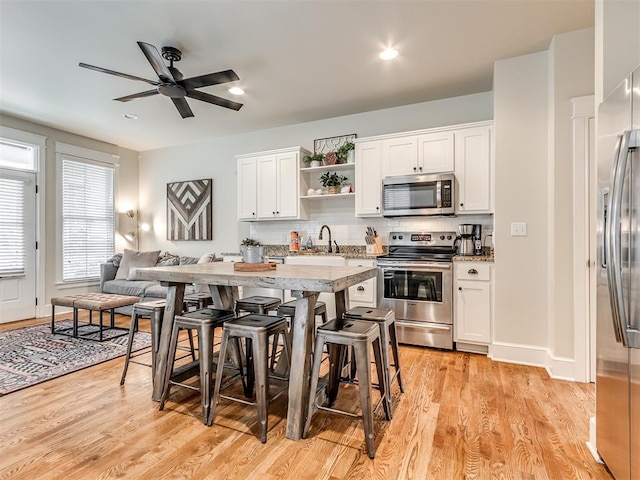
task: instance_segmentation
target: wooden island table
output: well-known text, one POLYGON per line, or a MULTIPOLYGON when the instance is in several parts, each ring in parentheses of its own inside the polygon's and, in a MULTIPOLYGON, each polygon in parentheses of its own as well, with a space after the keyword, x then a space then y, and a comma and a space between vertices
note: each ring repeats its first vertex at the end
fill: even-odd
POLYGON ((315 321, 314 309, 319 292, 335 293, 336 314, 339 318, 348 308, 348 287, 352 286, 375 276, 378 272, 376 267, 319 266, 278 264, 276 270, 260 272, 235 272, 233 263, 215 262, 213 263, 163 267, 137 268, 134 274, 135 280, 158 281, 168 288, 165 312, 162 325, 152 399, 160 401, 165 373, 169 363, 168 354, 171 333, 175 314, 182 309, 185 285, 193 283, 209 285, 215 308, 233 310, 240 286, 290 290, 296 301, 295 315, 292 323, 293 343, 289 380, 287 426, 286 437, 293 440, 299 440, 302 434, 310 392, 311 353, 315 321))

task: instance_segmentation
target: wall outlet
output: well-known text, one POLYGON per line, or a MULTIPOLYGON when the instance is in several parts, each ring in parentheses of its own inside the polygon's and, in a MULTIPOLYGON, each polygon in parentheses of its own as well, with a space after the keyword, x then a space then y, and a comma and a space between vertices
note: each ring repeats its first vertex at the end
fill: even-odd
POLYGON ((526 236, 527 234, 527 223, 525 222, 512 222, 511 225, 511 236, 526 236))

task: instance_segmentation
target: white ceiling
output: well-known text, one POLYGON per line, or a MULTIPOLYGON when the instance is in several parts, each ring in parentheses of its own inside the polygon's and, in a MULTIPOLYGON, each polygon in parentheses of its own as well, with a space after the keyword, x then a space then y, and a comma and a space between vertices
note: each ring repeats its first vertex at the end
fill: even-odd
POLYGON ((52 0, 39 2, 0 0, 0 112, 141 151, 296 123, 492 90, 493 61, 547 49, 553 35, 594 25, 594 0, 503 0, 361 1, 357 0, 221 1, 87 1, 52 0), (150 85, 77 67, 82 62, 150 79, 158 79, 135 41, 179 47, 184 57, 177 65, 186 78, 232 68, 241 78, 237 83, 205 87, 203 91, 246 103, 238 112, 189 99, 195 118, 182 119, 169 99, 159 95, 123 103, 111 99, 147 90, 150 85), (394 46, 400 53, 397 59, 386 63, 377 57, 384 46, 394 46), (235 84, 247 90, 243 97, 233 97, 226 89, 235 84), (124 120, 123 113, 137 114, 139 120, 124 120))

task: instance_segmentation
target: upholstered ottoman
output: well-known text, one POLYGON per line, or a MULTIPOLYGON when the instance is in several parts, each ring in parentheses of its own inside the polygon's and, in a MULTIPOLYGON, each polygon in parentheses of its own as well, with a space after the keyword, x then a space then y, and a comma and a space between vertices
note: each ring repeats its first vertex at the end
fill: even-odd
POLYGON ((52 333, 67 335, 77 338, 83 338, 91 340, 102 341, 126 335, 128 334, 128 328, 116 327, 114 312, 115 308, 132 305, 139 301, 139 297, 113 294, 93 293, 87 293, 60 297, 52 298, 52 316, 51 325, 52 333), (66 328, 55 330, 55 306, 71 306, 73 309, 73 326, 70 328, 66 328), (80 324, 78 320, 78 309, 90 310, 90 319, 89 323, 80 324), (103 321, 103 312, 107 310, 110 311, 110 321, 109 326, 105 328, 103 321), (99 311, 99 324, 94 325, 92 319, 92 311, 99 311), (122 332, 115 335, 110 335, 105 339, 104 332, 108 330, 117 330, 122 332), (81 327, 83 331, 80 332, 81 327))

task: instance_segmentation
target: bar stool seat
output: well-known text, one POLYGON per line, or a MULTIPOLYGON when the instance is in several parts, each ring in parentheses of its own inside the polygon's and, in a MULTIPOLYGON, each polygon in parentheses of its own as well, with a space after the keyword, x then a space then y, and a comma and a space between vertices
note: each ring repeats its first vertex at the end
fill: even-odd
POLYGON ((281 303, 280 299, 275 297, 259 296, 250 296, 236 301, 235 309, 236 315, 241 311, 258 314, 267 314, 269 311, 276 310, 281 303))
POLYGON ((392 383, 396 381, 401 393, 404 393, 401 373, 394 310, 385 308, 374 308, 359 306, 346 311, 344 315, 345 320, 352 319, 374 322, 379 325, 382 350, 382 356, 384 367, 387 373, 388 383, 386 389, 390 402, 391 388, 392 383), (394 363, 390 364, 389 349, 389 345, 391 347, 394 363), (394 366, 394 374, 391 376, 391 366, 394 366))
MULTIPOLYGON (((269 337, 281 333, 285 338, 284 346, 286 357, 290 363, 290 348, 291 343, 285 317, 273 316, 261 314, 250 314, 225 322, 220 349, 220 358, 224 358, 230 340, 234 338, 244 338, 246 342, 247 366, 248 375, 255 372, 256 392, 256 401, 252 402, 220 394, 223 374, 223 362, 218 363, 213 396, 213 404, 207 425, 211 425, 215 418, 216 408, 220 398, 236 401, 241 403, 255 405, 257 409, 260 428, 260 439, 262 443, 266 442, 267 437, 269 378, 268 371, 269 347, 269 337)), ((270 399, 273 400, 288 389, 285 387, 270 399)), ((248 378, 247 383, 252 384, 252 380, 248 378)))
MULTIPOLYGON (((278 315, 282 316, 291 317, 295 315, 296 300, 291 300, 291 301, 280 304, 277 309, 278 315)), ((325 302, 317 301, 314 308, 314 315, 322 317, 322 322, 323 324, 327 322, 327 315, 326 306, 325 302)))
MULTIPOLYGON (((180 382, 193 376, 192 372, 195 367, 199 366, 201 400, 203 415, 203 423, 207 426, 211 410, 211 395, 213 380, 213 340, 215 328, 222 327, 224 323, 235 318, 234 311, 207 308, 186 313, 175 317, 169 348, 168 357, 171 362, 171 368, 167 369, 164 381, 162 395, 159 409, 162 411, 169 396, 171 385, 176 384, 188 388, 195 388, 180 382), (199 357, 197 362, 193 362, 178 369, 174 370, 174 364, 179 334, 181 329, 195 329, 198 333, 198 347, 199 357)), ((225 357, 221 354, 218 360, 218 365, 223 366, 225 357)), ((239 356, 239 349, 235 349, 238 354, 236 360, 241 369, 242 362, 239 356)))
POLYGON ((307 417, 303 432, 303 438, 307 437, 315 408, 354 416, 351 413, 316 405, 316 398, 323 347, 325 343, 340 350, 337 356, 340 360, 337 366, 332 366, 330 375, 338 375, 342 369, 347 346, 353 348, 358 378, 358 385, 367 452, 370 458, 375 458, 373 411, 371 393, 372 388, 370 368, 370 351, 373 346, 377 374, 380 381, 381 402, 383 403, 387 419, 390 419, 391 406, 385 389, 387 384, 384 367, 382 363, 382 350, 380 340, 380 329, 376 323, 353 320, 343 320, 333 319, 317 329, 311 377, 311 386, 307 417))
POLYGON ((213 303, 212 297, 210 293, 206 292, 198 292, 190 294, 185 294, 183 298, 183 309, 188 312, 193 306, 197 310, 207 307, 213 303))

